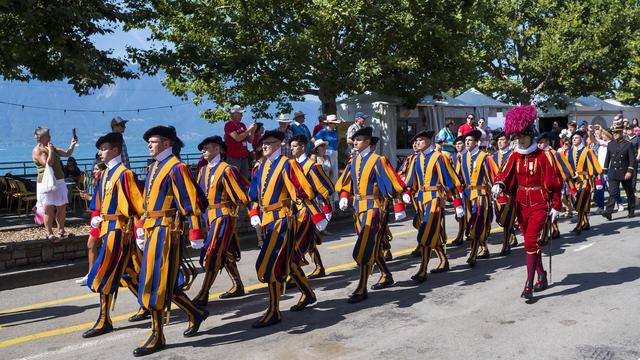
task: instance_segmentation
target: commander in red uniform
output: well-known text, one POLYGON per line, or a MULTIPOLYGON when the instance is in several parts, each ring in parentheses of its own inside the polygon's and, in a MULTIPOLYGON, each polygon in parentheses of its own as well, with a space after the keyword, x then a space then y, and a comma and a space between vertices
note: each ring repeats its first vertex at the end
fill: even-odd
POLYGON ((508 159, 496 177, 492 192, 496 197, 502 193, 515 198, 517 219, 524 237, 524 246, 526 253, 527 279, 521 296, 529 300, 533 298, 533 291, 541 291, 547 288, 548 284, 546 273, 543 267, 540 248, 538 243, 545 225, 549 221, 553 222, 557 217, 561 208, 561 191, 562 185, 561 178, 551 154, 538 148, 534 138, 534 123, 538 113, 533 105, 527 105, 514 108, 507 115, 505 123, 505 132, 509 135, 518 135, 518 145, 514 152, 508 159), (533 282, 535 273, 538 273, 538 280, 534 286, 533 282))

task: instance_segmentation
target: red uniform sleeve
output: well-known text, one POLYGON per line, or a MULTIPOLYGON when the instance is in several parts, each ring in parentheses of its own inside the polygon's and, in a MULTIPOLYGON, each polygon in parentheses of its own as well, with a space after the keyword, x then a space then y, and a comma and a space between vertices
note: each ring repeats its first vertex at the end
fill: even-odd
POLYGON ((549 196, 551 200, 551 206, 556 210, 560 211, 562 206, 561 200, 562 180, 562 176, 557 168, 554 160, 549 152, 542 152, 545 159, 543 162, 545 164, 544 169, 542 173, 543 181, 543 185, 545 189, 549 192, 549 196))
POLYGON ((504 185, 504 193, 505 193, 511 196, 515 196, 518 188, 516 172, 517 172, 517 160, 521 157, 516 153, 510 155, 499 171, 495 178, 494 183, 504 185))

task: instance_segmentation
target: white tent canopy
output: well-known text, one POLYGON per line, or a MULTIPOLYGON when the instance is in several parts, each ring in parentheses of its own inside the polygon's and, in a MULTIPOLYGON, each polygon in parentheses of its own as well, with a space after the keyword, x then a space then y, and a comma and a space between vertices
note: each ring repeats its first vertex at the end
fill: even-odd
POLYGON ((511 107, 512 105, 501 102, 486 95, 474 88, 471 88, 466 91, 460 95, 454 98, 466 104, 476 106, 481 106, 504 107, 511 107))

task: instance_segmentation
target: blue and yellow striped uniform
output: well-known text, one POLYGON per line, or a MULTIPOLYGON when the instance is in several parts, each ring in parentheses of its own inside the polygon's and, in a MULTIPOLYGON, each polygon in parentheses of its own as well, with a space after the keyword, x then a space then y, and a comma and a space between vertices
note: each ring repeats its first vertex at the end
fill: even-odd
POLYGON ((457 165, 457 171, 462 177, 465 187, 463 195, 468 203, 469 208, 466 213, 467 217, 466 221, 467 229, 472 240, 471 251, 469 257, 469 263, 475 263, 477 256, 488 257, 489 253, 486 243, 489 233, 493 215, 492 207, 490 205, 490 194, 493 181, 494 171, 488 154, 476 148, 474 151, 467 151, 461 158, 457 165))
MULTIPOLYGON (((410 190, 417 205, 417 210, 422 216, 418 230, 417 241, 422 250, 422 263, 417 275, 426 276, 428 263, 432 250, 442 246, 446 239, 442 239, 442 219, 444 215, 444 204, 443 197, 446 192, 453 194, 454 203, 462 202, 458 200, 457 189, 461 187, 461 183, 450 162, 441 152, 429 149, 420 153, 409 169, 406 180, 407 186, 410 190)), ((447 261, 443 251, 440 265, 444 268, 447 261)))
MULTIPOLYGON (((364 154, 357 154, 352 160, 351 166, 346 169, 341 177, 342 182, 336 185, 336 190, 341 192, 340 197, 343 198, 353 196, 353 203, 356 219, 355 225, 358 237, 352 256, 360 267, 360 282, 355 293, 360 294, 366 292, 366 283, 374 262, 379 266, 383 275, 379 282, 386 282, 386 277, 390 275, 380 251, 382 213, 386 210, 390 201, 402 194, 405 187, 404 183, 390 165, 387 159, 372 152, 364 154)), ((404 205, 399 203, 400 208, 404 209, 404 205)))
POLYGON ((206 195, 209 204, 207 210, 203 215, 204 222, 208 226, 208 230, 203 247, 200 252, 200 263, 205 271, 205 277, 201 290, 194 299, 197 302, 207 303, 209 290, 215 280, 217 273, 224 267, 229 274, 233 286, 230 292, 234 292, 242 285, 235 261, 239 249, 231 249, 230 247, 235 245, 233 239, 236 234, 237 213, 240 205, 247 205, 249 201, 247 194, 249 185, 236 168, 221 160, 212 165, 208 164, 200 169, 197 180, 200 187, 206 195))
POLYGON ((581 228, 585 226, 589 226, 588 218, 589 214, 592 189, 594 185, 594 178, 596 183, 601 184, 601 179, 597 177, 602 174, 602 169, 593 150, 585 146, 583 146, 579 149, 574 146, 568 152, 567 159, 572 168, 577 176, 575 180, 576 193, 574 197, 573 205, 578 214, 578 223, 577 228, 581 228))
MULTIPOLYGON (((495 206, 496 221, 503 229, 503 234, 504 234, 501 254, 505 254, 510 251, 510 247, 516 245, 517 241, 514 233, 514 229, 516 217, 515 208, 515 199, 505 194, 506 202, 502 204, 496 201, 495 206)), ((494 168, 494 173, 497 174, 506 162, 513 150, 510 147, 505 150, 499 149, 491 155, 492 165, 494 168)))

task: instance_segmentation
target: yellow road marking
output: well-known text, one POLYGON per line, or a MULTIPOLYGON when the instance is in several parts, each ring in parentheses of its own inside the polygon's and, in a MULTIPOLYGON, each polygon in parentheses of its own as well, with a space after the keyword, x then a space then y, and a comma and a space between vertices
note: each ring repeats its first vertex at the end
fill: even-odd
MULTIPOLYGON (((85 330, 94 325, 94 322, 85 323, 37 333, 7 340, 0 341, 0 348, 11 346, 30 341, 37 340, 70 333, 85 330)), ((44 304, 50 305, 74 300, 90 298, 97 294, 89 294, 69 298, 56 300, 44 303, 25 306, 20 308, 5 310, 0 313, 1 314, 35 308, 44 304)), ((326 273, 330 273, 341 270, 349 269, 357 266, 356 261, 326 268, 326 273)), ((126 319, 135 314, 135 312, 119 315, 111 318, 113 323, 119 322, 126 319)), ((244 287, 247 292, 259 289, 264 288, 268 285, 263 283, 259 283, 244 287)), ((409 248, 393 252, 396 256, 410 253, 415 248, 409 248)), ((218 293, 210 295, 209 299, 216 299, 223 293, 218 293)), ((418 231, 414 229, 394 234, 399 235, 418 231)), ((495 227, 490 231, 501 229, 501 227, 495 227)), ((454 239, 452 237, 448 242, 454 239)))
POLYGON ((97 296, 97 292, 88 294, 70 297, 55 300, 51 301, 34 304, 6 310, 0 310, 0 315, 4 314, 20 312, 22 311, 59 304, 69 302, 80 300, 89 299, 97 296))
MULTIPOLYGON (((328 248, 332 250, 334 249, 338 249, 355 245, 356 241, 352 241, 352 242, 345 243, 328 247, 328 248)), ((391 234, 394 236, 398 236, 407 234, 415 232, 417 232, 417 230, 416 229, 413 229, 409 230, 391 234)))

